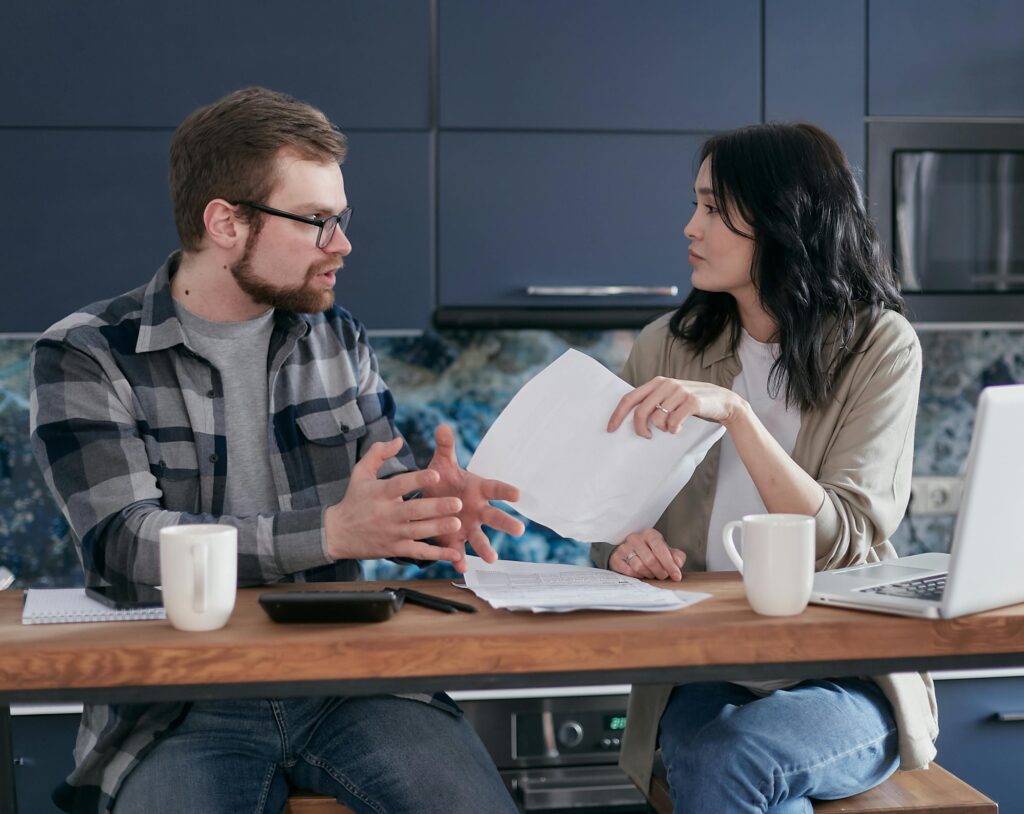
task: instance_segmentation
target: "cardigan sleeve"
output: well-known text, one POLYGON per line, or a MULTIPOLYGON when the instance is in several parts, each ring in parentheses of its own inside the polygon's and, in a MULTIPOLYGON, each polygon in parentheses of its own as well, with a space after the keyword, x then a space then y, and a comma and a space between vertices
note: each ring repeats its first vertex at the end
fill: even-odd
POLYGON ((868 351, 858 363, 863 368, 854 379, 858 383, 849 395, 841 417, 825 451, 816 480, 825 489, 825 498, 816 515, 816 552, 818 569, 842 567, 878 558, 890 551, 886 541, 899 525, 909 501, 911 483, 914 436, 922 362, 920 345, 911 330, 909 342, 891 344, 880 353, 868 351))

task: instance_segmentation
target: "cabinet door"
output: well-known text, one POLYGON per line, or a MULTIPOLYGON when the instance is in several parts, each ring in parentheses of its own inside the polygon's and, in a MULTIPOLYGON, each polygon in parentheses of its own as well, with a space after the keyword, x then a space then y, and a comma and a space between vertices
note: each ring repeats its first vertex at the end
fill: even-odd
POLYGON ((349 134, 349 153, 342 167, 348 200, 355 210, 349 232, 354 249, 339 275, 336 290, 337 302, 374 330, 428 328, 434 303, 434 225, 433 141, 429 133, 353 132, 349 134))
POLYGON ((662 306, 669 311, 690 288, 683 227, 692 214, 695 155, 701 136, 521 133, 442 133, 440 179, 440 305, 497 307, 599 305, 662 306), (679 296, 577 297, 528 296, 529 286, 679 286, 679 296))
POLYGON ((773 0, 765 6, 765 120, 804 120, 819 125, 837 139, 863 183, 865 133, 864 128, 866 82, 865 73, 866 21, 865 0, 846 0, 840 3, 823 3, 812 0, 773 0))
POLYGON ((476 0, 441 0, 439 25, 442 128, 649 130, 715 130, 742 126, 760 119, 760 3, 756 0, 725 0, 715 3, 680 0, 524 0, 495 4, 476 0))
POLYGON ((80 714, 41 714, 37 715, 13 715, 11 722, 15 766, 14 773, 18 810, 22 812, 47 812, 56 811, 50 796, 55 787, 65 779, 74 768, 73 752, 80 719, 80 714))
POLYGON ((110 298, 147 282, 178 244, 167 187, 167 154, 171 133, 167 131, 84 130, 0 130, 0 175, 4 180, 4 205, 0 233, 5 259, 3 295, 0 299, 0 326, 8 332, 39 332, 76 309, 95 301, 110 298))
POLYGON ((967 4, 959 0, 869 0, 869 112, 873 115, 971 116, 1024 116, 1024 14, 1019 0, 990 0, 967 4))
POLYGON ((1002 812, 1024 812, 1024 787, 1020 782, 1024 767, 1024 677, 936 680, 940 722, 937 762, 997 802, 1002 812), (1000 720, 1000 716, 1008 719, 1016 716, 1017 720, 1000 720))
POLYGON ((319 105, 342 129, 360 127, 429 127, 430 0, 317 0, 299 5, 249 2, 245 0, 179 0, 173 3, 87 2, 51 0, 6 4, 0 31, 0 125, 175 127, 188 112, 238 88, 261 84, 319 105))
MULTIPOLYGON (((6 332, 39 332, 85 304, 115 296, 148 281, 169 253, 178 247, 167 187, 167 155, 170 131, 82 130, 0 130, 0 174, 5 180, 5 214, 0 230, 8 270, 0 303, 0 324, 6 332)), ((338 279, 337 301, 373 328, 421 329, 427 326, 433 302, 433 258, 431 158, 430 136, 426 133, 358 133, 350 133, 350 153, 343 168, 349 198, 356 211, 350 230, 354 251, 338 279)))

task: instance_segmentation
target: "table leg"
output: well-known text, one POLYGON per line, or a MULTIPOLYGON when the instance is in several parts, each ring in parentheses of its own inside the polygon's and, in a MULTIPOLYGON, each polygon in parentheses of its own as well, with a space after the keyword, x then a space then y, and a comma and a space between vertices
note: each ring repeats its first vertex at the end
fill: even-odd
POLYGON ((7 704, 0 704, 0 814, 17 814, 17 805, 15 789, 14 758, 10 708, 7 704))

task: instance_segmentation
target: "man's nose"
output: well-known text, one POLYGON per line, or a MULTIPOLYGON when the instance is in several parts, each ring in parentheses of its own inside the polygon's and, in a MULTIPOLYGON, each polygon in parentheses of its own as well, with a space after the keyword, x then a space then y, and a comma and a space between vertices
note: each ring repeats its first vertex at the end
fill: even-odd
POLYGON ((344 257, 349 255, 352 250, 352 245, 347 236, 340 227, 336 227, 330 241, 323 247, 323 251, 334 254, 338 254, 344 257))

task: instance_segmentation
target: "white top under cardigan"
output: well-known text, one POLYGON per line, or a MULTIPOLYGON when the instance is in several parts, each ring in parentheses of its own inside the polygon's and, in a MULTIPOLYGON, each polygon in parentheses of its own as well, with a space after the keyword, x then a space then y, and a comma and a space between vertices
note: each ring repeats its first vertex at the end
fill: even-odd
MULTIPOLYGON (((779 344, 759 342, 742 329, 737 353, 742 369, 733 381, 731 389, 750 404, 752 411, 788 455, 792 453, 800 427, 801 417, 799 406, 786 404, 786 378, 782 377, 778 392, 772 395, 769 386, 770 373, 779 353, 779 344)), ((737 570, 726 554, 722 541, 722 531, 729 521, 741 519, 745 515, 766 513, 767 509, 735 446, 728 432, 722 439, 717 483, 709 526, 706 571, 737 570)), ((735 681, 758 695, 765 695, 775 690, 793 686, 798 683, 790 678, 758 681, 735 681)))
MULTIPOLYGON (((801 423, 800 407, 794 405, 787 408, 785 394, 786 379, 784 375, 779 390, 773 399, 768 384, 770 371, 778 356, 779 344, 763 343, 752 338, 745 330, 741 330, 741 338, 737 352, 742 368, 734 380, 731 389, 749 403, 755 415, 788 455, 792 454, 801 423)), ((740 456, 729 433, 722 437, 717 484, 709 526, 706 571, 737 570, 722 546, 722 531, 729 521, 741 519, 745 515, 766 513, 766 507, 740 456)))

